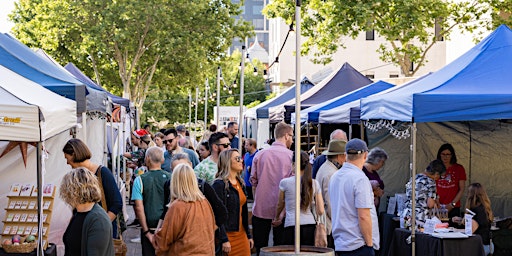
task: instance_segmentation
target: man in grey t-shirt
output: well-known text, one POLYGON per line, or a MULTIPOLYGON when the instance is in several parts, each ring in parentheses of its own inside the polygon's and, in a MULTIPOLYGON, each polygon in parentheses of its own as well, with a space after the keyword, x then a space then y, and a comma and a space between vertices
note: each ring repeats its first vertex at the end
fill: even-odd
POLYGON ((374 197, 370 182, 362 170, 368 154, 368 149, 366 143, 359 139, 353 139, 346 143, 345 150, 346 160, 341 169, 332 176, 329 185, 329 192, 331 204, 332 226, 332 232, 335 242, 336 255, 342 255, 375 256, 375 250, 379 250, 379 238, 378 221, 373 198, 374 197))

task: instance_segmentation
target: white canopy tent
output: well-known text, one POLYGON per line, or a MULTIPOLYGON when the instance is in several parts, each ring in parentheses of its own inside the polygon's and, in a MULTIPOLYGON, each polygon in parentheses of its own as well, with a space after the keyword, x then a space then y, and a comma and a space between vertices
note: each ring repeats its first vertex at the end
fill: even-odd
MULTIPOLYGON (((11 150, 0 159, 0 205, 6 205, 9 188, 13 183, 34 184, 38 185, 38 209, 40 209, 38 219, 41 219, 42 209, 42 201, 41 188, 44 183, 58 184, 62 177, 66 173, 65 168, 69 169, 61 152, 63 146, 70 137, 68 130, 76 125, 76 103, 71 100, 64 98, 0 65, 0 114, 0 151, 3 152, 10 141, 23 142, 37 142, 37 148, 29 146, 27 150, 27 160, 26 167, 20 156, 19 150, 11 150)), ((64 214, 53 214, 52 219, 52 226, 49 233, 49 241, 62 244, 62 235, 71 213, 66 215, 64 210, 64 214)), ((54 209, 61 209, 65 204, 57 198, 54 202, 54 209)), ((38 249, 38 255, 42 255, 42 242, 40 239, 38 249)), ((0 219, 5 219, 5 211, 0 211, 0 219)), ((42 223, 39 223, 39 237, 42 233, 42 223)))

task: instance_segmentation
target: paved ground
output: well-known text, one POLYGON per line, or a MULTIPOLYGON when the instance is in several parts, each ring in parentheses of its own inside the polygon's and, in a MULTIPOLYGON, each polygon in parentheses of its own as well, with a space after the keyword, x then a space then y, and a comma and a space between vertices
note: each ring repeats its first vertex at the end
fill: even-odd
MULTIPOLYGON (((136 238, 140 236, 140 228, 132 227, 128 227, 124 234, 123 238, 127 246, 128 250, 126 255, 129 256, 138 256, 142 255, 141 248, 141 244, 139 243, 133 243, 129 240, 136 238)), ((129 217, 128 223, 132 222, 135 216, 134 210, 132 205, 126 205, 126 209, 129 217)))
MULTIPOLYGON (((142 255, 141 244, 139 243, 134 243, 129 240, 136 238, 140 236, 140 228, 132 227, 128 227, 126 231, 123 234, 123 240, 125 241, 128 250, 126 255, 129 256, 140 256, 142 255)), ((130 219, 126 222, 130 224, 133 220, 135 216, 134 210, 132 205, 127 204, 126 207, 127 213, 130 219)), ((252 255, 256 255, 254 252, 252 255)), ((251 207, 252 209, 252 204, 251 207)))

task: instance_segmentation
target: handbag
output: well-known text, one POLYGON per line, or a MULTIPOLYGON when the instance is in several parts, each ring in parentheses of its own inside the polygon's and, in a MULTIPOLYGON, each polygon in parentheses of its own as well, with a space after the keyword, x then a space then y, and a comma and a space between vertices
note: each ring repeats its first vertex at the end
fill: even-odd
POLYGON ((317 247, 327 247, 327 236, 325 222, 326 222, 325 218, 325 214, 319 215, 321 216, 316 216, 315 212, 313 211, 313 207, 316 208, 315 196, 313 196, 313 203, 310 208, 312 214, 314 218, 316 223, 315 232, 315 237, 314 246, 317 247))
MULTIPOLYGON (((120 219, 122 217, 123 221, 121 222, 125 223, 124 221, 124 217, 121 211, 116 217, 116 221, 118 229, 118 233, 119 237, 118 239, 114 238, 113 237, 113 242, 115 254, 115 256, 126 256, 127 250, 127 246, 122 237, 122 232, 126 230, 126 226, 123 231, 120 219)), ((100 186, 101 194, 102 192, 101 204, 103 209, 107 212, 107 205, 105 197, 105 195, 102 182, 101 169, 102 166, 100 165, 97 170, 97 175, 100 186)))

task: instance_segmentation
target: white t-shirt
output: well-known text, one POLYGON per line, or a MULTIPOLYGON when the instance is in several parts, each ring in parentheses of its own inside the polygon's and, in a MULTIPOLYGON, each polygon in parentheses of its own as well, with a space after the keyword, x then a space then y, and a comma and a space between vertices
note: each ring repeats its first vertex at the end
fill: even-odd
MULTIPOLYGON (((285 178, 280 181, 279 187, 280 191, 284 192, 286 215, 284 226, 287 227, 291 226, 295 226, 295 182, 296 176, 290 176, 292 177, 285 178)), ((311 212, 311 203, 306 211, 300 211, 300 225, 316 224, 315 220, 311 212)), ((313 195, 314 197, 322 192, 318 189, 319 185, 317 181, 313 179, 313 195)))

